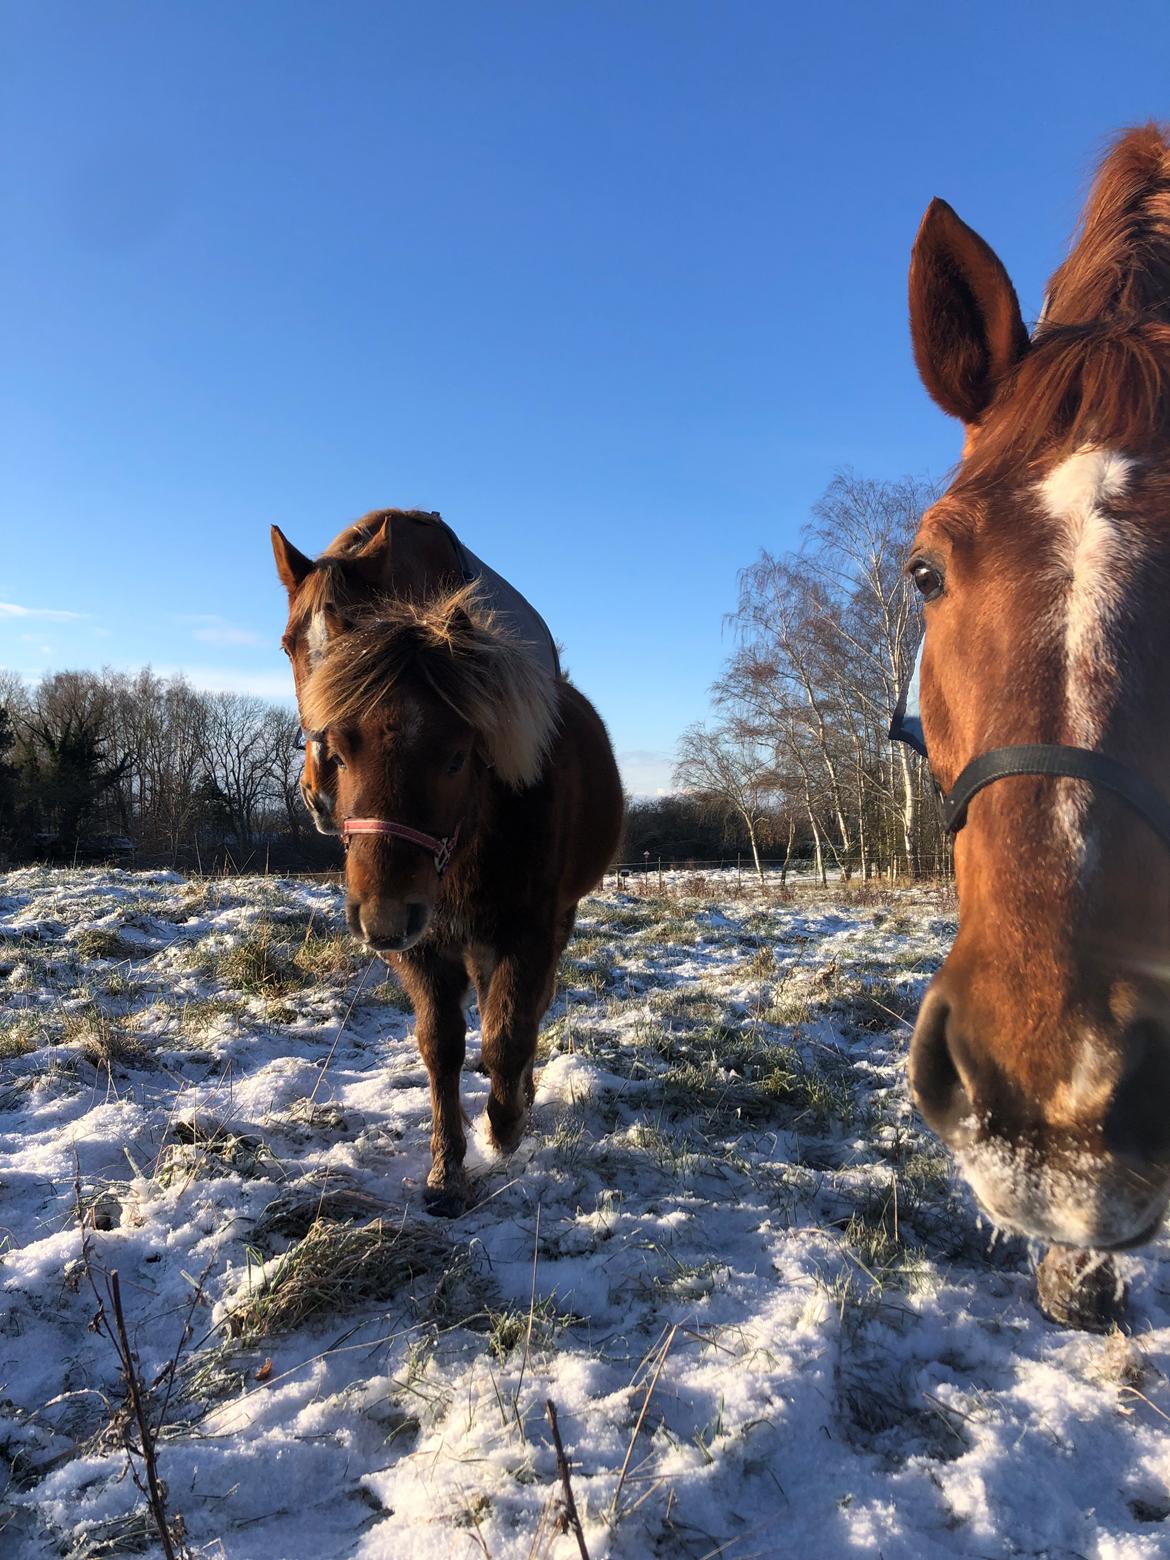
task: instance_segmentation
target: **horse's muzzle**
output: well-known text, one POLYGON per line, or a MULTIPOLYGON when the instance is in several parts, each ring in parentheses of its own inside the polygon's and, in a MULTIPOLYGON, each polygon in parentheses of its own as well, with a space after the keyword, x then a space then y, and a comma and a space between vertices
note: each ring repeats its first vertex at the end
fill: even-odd
POLYGON ((422 899, 358 901, 352 898, 347 903, 347 921, 352 933, 377 953, 404 952, 415 945, 425 934, 431 920, 431 905, 422 899))
MULTIPOLYGON (((1096 1249, 1119 1249, 1141 1244, 1157 1233, 1170 1193, 1170 1040, 1159 1021, 1147 1016, 1130 1023, 1113 1038, 1120 1064, 1074 1068, 1039 1091, 1029 1091, 989 1054, 986 1034, 976 1045, 962 993, 950 989, 937 978, 923 1003, 911 1045, 910 1078, 913 1097, 928 1125, 955 1154, 960 1168, 986 1211, 998 1225, 1053 1243, 1096 1249)), ((1083 1058, 1090 1049, 1089 1031, 1070 1037, 1069 1054, 1083 1058)))

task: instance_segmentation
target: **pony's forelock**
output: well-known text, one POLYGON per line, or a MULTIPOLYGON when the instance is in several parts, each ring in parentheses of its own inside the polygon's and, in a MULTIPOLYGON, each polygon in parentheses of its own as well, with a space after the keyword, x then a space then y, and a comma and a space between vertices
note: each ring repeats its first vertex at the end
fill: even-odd
POLYGON ((541 775, 558 723, 558 695, 555 680, 486 607, 474 583, 422 604, 408 600, 385 600, 363 612, 350 629, 335 636, 308 681, 301 700, 305 725, 316 730, 363 721, 413 685, 431 693, 477 733, 487 758, 502 781, 517 790, 533 784, 541 775))

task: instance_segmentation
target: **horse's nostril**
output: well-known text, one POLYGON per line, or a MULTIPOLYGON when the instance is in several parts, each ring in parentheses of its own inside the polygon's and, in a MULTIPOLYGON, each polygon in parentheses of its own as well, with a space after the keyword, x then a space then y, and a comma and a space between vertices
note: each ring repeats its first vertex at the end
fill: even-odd
POLYGON ((354 936, 361 938, 365 937, 360 917, 360 903, 355 899, 349 898, 346 905, 346 919, 349 929, 354 936))
POLYGON ((972 1101, 955 1060, 947 1031, 951 1013, 949 1005, 941 995, 928 995, 921 1010, 912 1041, 910 1063, 911 1088, 916 1102, 928 1124, 944 1140, 956 1146, 965 1135, 973 1110, 972 1101))
POLYGON ((428 907, 424 901, 412 900, 407 903, 406 938, 411 940, 419 936, 425 929, 429 916, 428 907))

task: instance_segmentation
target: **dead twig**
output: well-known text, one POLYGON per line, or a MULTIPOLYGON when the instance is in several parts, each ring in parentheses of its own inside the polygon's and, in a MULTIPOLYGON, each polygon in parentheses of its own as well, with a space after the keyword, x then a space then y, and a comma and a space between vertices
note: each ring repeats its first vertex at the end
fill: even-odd
POLYGON ((179 1560, 174 1541, 177 1534, 182 1540, 183 1526, 182 1517, 168 1518, 165 1487, 158 1475, 155 1431, 150 1422, 136 1360, 130 1341, 122 1303, 119 1276, 116 1270, 103 1275, 105 1295, 99 1290, 92 1263, 91 1243, 82 1202, 80 1168, 75 1161, 74 1191, 81 1235, 83 1272, 98 1303, 98 1310, 90 1326, 93 1331, 104 1333, 117 1354, 131 1412, 138 1428, 139 1445, 134 1444, 129 1423, 122 1419, 122 1437, 128 1465, 135 1485, 146 1497, 166 1560, 179 1560), (145 1486, 135 1461, 140 1459, 145 1475, 145 1486))
POLYGON ((590 1560, 571 1484, 570 1465, 565 1453, 558 1426, 556 1409, 552 1399, 547 1399, 546 1410, 550 1425, 559 1470, 562 1482, 567 1518, 572 1527, 576 1537, 582 1560, 590 1560))
POLYGON ((125 1436, 124 1443, 136 1483, 143 1488, 132 1460, 136 1454, 141 1459, 146 1477, 145 1491, 166 1560, 177 1560, 172 1533, 172 1525, 167 1515, 165 1491, 158 1474, 155 1434, 148 1417, 136 1364, 129 1338, 122 1305, 118 1272, 114 1269, 105 1281, 114 1318, 113 1327, 103 1304, 99 1311, 98 1320, 118 1352, 128 1396, 139 1431, 139 1447, 134 1446, 129 1435, 125 1436))
POLYGON ((676 1333, 678 1329, 676 1324, 671 1327, 663 1344, 654 1370, 646 1390, 640 1411, 632 1433, 610 1509, 611 1518, 616 1516, 622 1491, 635 1445, 647 1412, 648 1407, 676 1333))
POLYGON ((530 1303, 524 1352, 513 1398, 513 1409, 523 1442, 525 1438, 523 1422, 519 1408, 520 1393, 528 1362, 534 1321, 536 1284, 538 1263, 541 1205, 538 1200, 536 1208, 530 1303))

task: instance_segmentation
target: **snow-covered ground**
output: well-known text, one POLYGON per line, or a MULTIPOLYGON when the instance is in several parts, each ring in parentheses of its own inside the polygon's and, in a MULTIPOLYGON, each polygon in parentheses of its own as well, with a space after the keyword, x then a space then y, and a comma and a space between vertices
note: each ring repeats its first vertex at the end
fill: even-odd
MULTIPOLYGON (((430 1113, 426 1083, 398 988, 344 936, 337 888, 264 879, 193 882, 168 874, 31 869, 0 878, 0 1240, 0 1450, 9 1468, 0 1497, 0 1554, 31 1557, 159 1553, 123 1447, 131 1427, 111 1338, 90 1328, 108 1272, 117 1269, 169 1506, 191 1552, 244 1560, 575 1557, 544 1403, 555 1402, 590 1557, 602 1557, 1149 1556, 1170 1554, 1170 1245, 1125 1260, 1132 1285, 1132 1335, 1101 1338, 1057 1330, 1035 1310, 1030 1251, 990 1234, 935 1143, 912 1120, 903 1080, 908 1018, 953 932, 953 908, 935 892, 759 891, 725 882, 719 899, 607 891, 585 903, 545 1030, 532 1129, 510 1162, 492 1162, 476 1133, 479 1205, 449 1224, 421 1212, 430 1113)), ((464 1101, 476 1117, 485 1097, 473 1013, 464 1101)))

